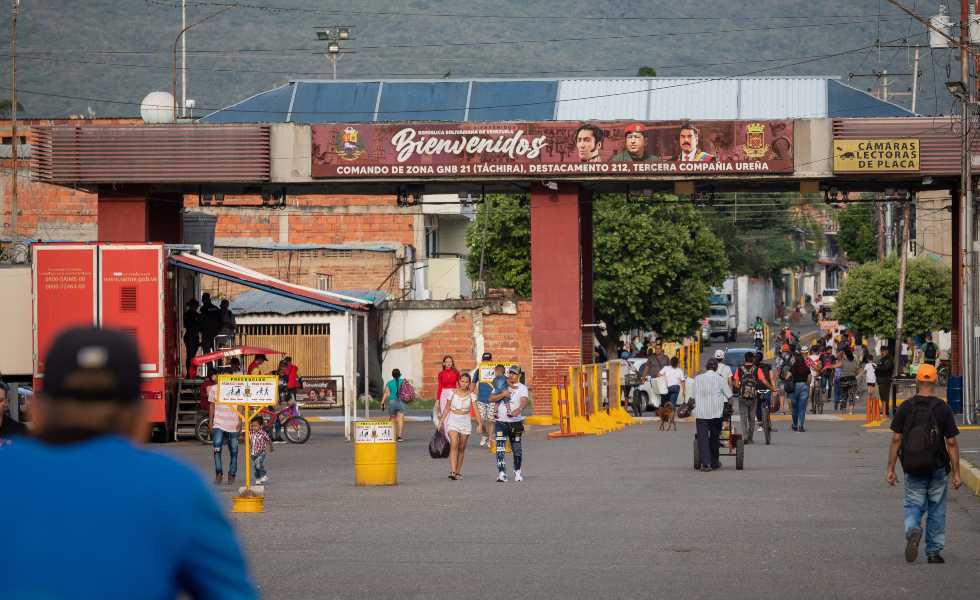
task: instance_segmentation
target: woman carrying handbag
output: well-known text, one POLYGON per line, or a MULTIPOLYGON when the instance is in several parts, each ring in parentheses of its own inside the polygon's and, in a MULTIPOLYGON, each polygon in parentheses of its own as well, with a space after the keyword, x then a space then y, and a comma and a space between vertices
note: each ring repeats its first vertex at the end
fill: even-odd
POLYGON ((449 454, 450 468, 449 479, 462 479, 462 468, 466 446, 472 430, 473 410, 475 395, 470 388, 471 381, 469 373, 463 373, 459 376, 456 389, 447 394, 449 398, 440 420, 443 430, 447 433, 450 443, 450 450, 449 454))

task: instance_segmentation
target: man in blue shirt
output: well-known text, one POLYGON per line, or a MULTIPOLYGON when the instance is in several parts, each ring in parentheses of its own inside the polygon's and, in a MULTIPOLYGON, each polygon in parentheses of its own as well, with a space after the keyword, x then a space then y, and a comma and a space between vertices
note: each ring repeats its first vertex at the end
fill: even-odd
POLYGON ((4 522, 4 545, 11 550, 0 564, 4 600, 89 598, 108 599, 172 599, 183 593, 195 598, 252 599, 258 597, 239 545, 229 523, 204 481, 188 466, 135 444, 147 435, 145 408, 139 400, 140 368, 138 351, 131 336, 119 331, 82 328, 66 331, 54 342, 45 360, 44 388, 33 404, 36 439, 23 438, 15 444, 0 447, 0 514, 17 516, 4 522))

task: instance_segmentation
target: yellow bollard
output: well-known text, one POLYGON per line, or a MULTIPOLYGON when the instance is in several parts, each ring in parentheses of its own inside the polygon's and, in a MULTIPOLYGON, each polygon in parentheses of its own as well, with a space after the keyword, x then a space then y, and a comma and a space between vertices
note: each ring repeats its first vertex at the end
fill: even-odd
POLYGON ((355 482, 358 486, 397 485, 397 446, 395 441, 393 423, 389 418, 382 420, 360 421, 355 422, 354 457, 355 482))

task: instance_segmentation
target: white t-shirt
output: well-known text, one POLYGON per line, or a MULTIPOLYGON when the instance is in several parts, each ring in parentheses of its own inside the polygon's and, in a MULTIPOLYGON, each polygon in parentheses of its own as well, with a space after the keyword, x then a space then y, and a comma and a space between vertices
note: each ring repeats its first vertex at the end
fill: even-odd
POLYGON ((222 430, 231 433, 238 432, 240 420, 238 413, 229 405, 216 402, 216 395, 218 384, 209 387, 208 392, 208 401, 214 404, 214 414, 212 428, 222 430))
POLYGON ((725 379, 726 383, 730 381, 733 375, 731 368, 724 362, 719 362, 717 367, 716 372, 720 375, 725 379))
POLYGON ((867 384, 876 384, 876 376, 874 363, 870 362, 867 362, 864 367, 865 375, 867 384))
MULTIPOLYGON (((520 407, 522 398, 528 398, 528 388, 523 384, 519 383, 515 386, 508 387, 510 394, 510 399, 498 403, 498 409, 497 420, 503 422, 519 422, 524 420, 523 410, 520 415, 508 416, 509 410, 516 410, 520 407)), ((525 410, 527 409, 527 405, 525 405, 525 410)))
POLYGON ((667 366, 660 370, 659 374, 665 377, 668 386, 679 385, 685 380, 685 375, 682 369, 675 367, 667 366))

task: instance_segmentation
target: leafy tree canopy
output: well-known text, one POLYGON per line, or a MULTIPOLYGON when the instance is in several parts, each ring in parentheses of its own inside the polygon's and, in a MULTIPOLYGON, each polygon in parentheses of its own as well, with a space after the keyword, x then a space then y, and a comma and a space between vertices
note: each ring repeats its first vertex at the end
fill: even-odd
POLYGON ((638 69, 637 76, 640 77, 657 77, 657 72, 655 68, 647 66, 643 66, 638 69))
MULTIPOLYGON (((623 195, 595 196, 593 208, 594 232, 594 303, 597 317, 607 324, 611 339, 632 328, 650 328, 669 338, 679 338, 690 334, 707 311, 710 288, 721 284, 729 269, 723 246, 696 208, 671 196, 659 196, 652 202, 629 200, 623 195)), ((479 275, 481 249, 484 253, 484 277, 489 287, 511 287, 522 297, 530 296, 530 212, 517 198, 493 195, 478 210, 476 220, 468 231, 468 273, 475 278, 479 275)))
POLYGON ((875 212, 871 204, 851 204, 838 213, 839 228, 838 239, 841 248, 846 254, 849 261, 853 263, 863 263, 872 261, 877 259, 878 247, 875 225, 875 212))
MULTIPOLYGON (((860 332, 870 334, 894 335, 896 330, 899 280, 899 262, 897 257, 892 257, 883 262, 870 262, 852 267, 837 296, 834 312, 839 319, 860 332)), ((951 326, 952 284, 952 274, 949 268, 924 258, 909 260, 907 274, 904 313, 903 334, 915 335, 951 326)))

